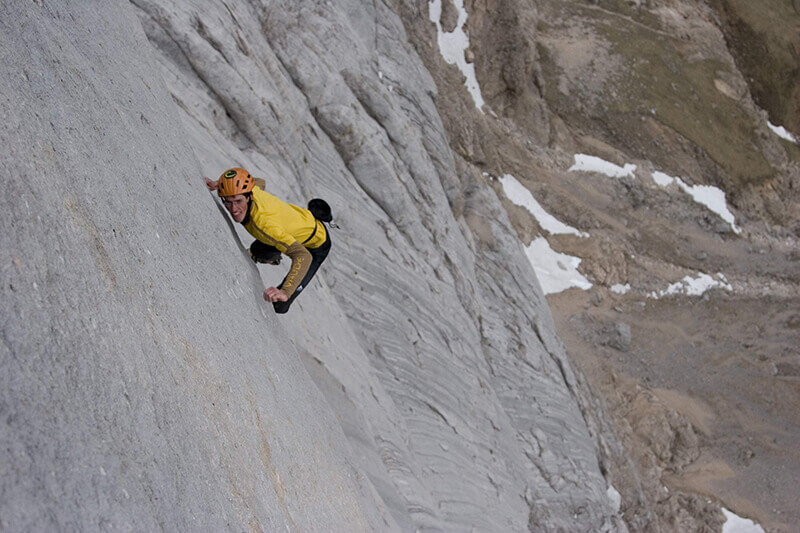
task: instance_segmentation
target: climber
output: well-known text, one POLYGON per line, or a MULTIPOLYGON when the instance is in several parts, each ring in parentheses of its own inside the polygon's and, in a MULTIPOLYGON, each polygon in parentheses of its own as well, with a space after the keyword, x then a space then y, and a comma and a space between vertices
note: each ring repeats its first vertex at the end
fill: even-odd
POLYGON ((331 221, 330 208, 324 201, 316 199, 309 203, 310 210, 287 203, 264 191, 265 181, 253 177, 243 168, 232 168, 223 173, 217 182, 204 177, 206 185, 210 191, 216 190, 235 222, 242 224, 255 239, 250 248, 251 258, 256 262, 276 265, 280 263, 282 252, 292 259, 291 267, 279 287, 270 287, 264 291, 264 299, 272 303, 276 313, 286 313, 293 302, 308 284, 327 256, 331 247, 329 232, 324 223, 331 221))

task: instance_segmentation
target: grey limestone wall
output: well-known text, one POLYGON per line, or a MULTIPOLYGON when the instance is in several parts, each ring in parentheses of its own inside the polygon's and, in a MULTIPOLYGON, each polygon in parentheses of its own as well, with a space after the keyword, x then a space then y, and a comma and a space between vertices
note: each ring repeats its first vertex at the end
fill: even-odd
POLYGON ((583 417, 573 376, 542 293, 497 197, 451 151, 435 106, 437 91, 390 6, 383 2, 154 1, 59 3, 11 1, 0 6, 2 157, 6 193, 2 198, 2 330, 0 388, 0 528, 227 530, 615 530, 622 527, 609 502, 593 439, 583 417), (200 179, 238 164, 266 180, 270 191, 296 204, 318 195, 330 201, 342 228, 333 232, 334 249, 318 277, 287 316, 278 317, 259 299, 264 285, 279 282, 283 270, 252 265, 241 251, 250 238, 228 223, 200 179))
POLYGON ((6 531, 82 530, 271 530, 382 529, 392 522, 354 461, 339 424, 302 365, 284 329, 259 298, 261 283, 249 261, 239 252, 208 193, 199 186, 200 168, 184 133, 179 113, 159 74, 151 49, 131 6, 122 2, 37 3, 11 0, 0 7, 0 54, 2 58, 0 155, 5 193, 2 197, 2 339, 0 357, 0 529, 6 531))

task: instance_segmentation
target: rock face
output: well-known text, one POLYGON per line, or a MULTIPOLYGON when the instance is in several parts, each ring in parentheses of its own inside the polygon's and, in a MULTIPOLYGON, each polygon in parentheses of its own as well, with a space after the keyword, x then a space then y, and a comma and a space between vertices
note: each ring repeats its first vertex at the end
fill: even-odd
POLYGON ((601 468, 597 408, 570 367, 540 287, 497 196, 474 165, 452 150, 436 104, 437 86, 409 40, 402 20, 414 6, 388 3, 290 1, 78 3, 60 5, 12 0, 0 6, 2 164, 5 174, 2 261, 4 272, 0 388, 0 529, 338 530, 626 530, 610 500, 601 468), (315 195, 329 200, 342 229, 333 233, 334 249, 321 274, 286 317, 276 317, 260 298, 264 283, 274 284, 283 273, 254 267, 242 250, 242 234, 217 207, 200 180, 235 165, 252 169, 278 195, 297 205, 315 195))
POLYGON ((741 71, 750 80, 750 89, 756 102, 767 111, 775 124, 783 124, 792 131, 800 131, 800 60, 800 1, 770 2, 766 9, 756 9, 753 4, 740 0, 714 0, 712 4, 722 20, 722 28, 741 71))
POLYGON ((209 196, 196 182, 201 170, 183 131, 179 110, 165 88, 138 18, 128 4, 49 6, 28 2, 4 2, 2 12, 2 166, 6 175, 3 208, 2 364, 0 396, 2 456, 0 526, 4 530, 100 530, 383 529, 396 525, 354 459, 340 426, 323 397, 309 379, 286 332, 258 299, 261 283, 252 266, 240 252, 209 196))

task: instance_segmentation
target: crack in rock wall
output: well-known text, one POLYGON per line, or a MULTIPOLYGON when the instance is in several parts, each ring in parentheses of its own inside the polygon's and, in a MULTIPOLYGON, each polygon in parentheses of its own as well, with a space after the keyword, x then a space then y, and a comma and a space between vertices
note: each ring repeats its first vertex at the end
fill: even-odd
POLYGON ((399 18, 384 2, 133 2, 58 9, 14 0, 2 6, 3 114, 10 119, 2 135, 4 166, 8 171, 2 264, 9 282, 3 284, 3 469, 1 526, 154 529, 335 529, 625 530, 608 498, 594 439, 581 412, 583 403, 538 282, 495 193, 451 151, 435 105, 437 87, 409 43, 399 18), (236 250, 251 240, 237 227, 238 243, 199 179, 236 164, 249 168, 277 195, 301 206, 312 195, 328 199, 342 228, 334 232, 331 258, 288 316, 277 318, 259 301, 262 284, 280 281, 280 268, 256 268, 236 250))

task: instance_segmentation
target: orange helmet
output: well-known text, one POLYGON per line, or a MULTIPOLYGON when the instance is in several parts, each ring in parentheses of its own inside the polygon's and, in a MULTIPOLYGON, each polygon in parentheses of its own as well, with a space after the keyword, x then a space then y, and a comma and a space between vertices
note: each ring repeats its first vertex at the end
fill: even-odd
POLYGON ((218 196, 225 197, 249 193, 253 189, 255 182, 253 177, 245 170, 241 168, 233 168, 224 172, 220 177, 218 184, 218 196))

